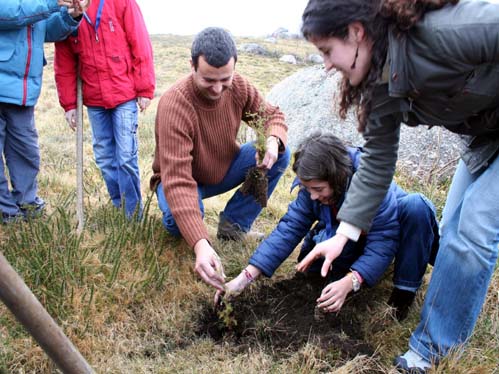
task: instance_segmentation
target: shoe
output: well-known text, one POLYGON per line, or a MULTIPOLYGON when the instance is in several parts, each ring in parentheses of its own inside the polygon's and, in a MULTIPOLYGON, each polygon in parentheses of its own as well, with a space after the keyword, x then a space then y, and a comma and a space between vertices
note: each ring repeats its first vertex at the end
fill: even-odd
POLYGON ((427 369, 431 369, 431 364, 416 353, 415 351, 409 350, 403 355, 397 356, 394 360, 394 366, 398 369, 403 373, 410 374, 427 374, 427 369))
POLYGON ((25 219, 30 219, 39 217, 44 214, 43 213, 46 205, 43 199, 38 198, 37 197, 35 202, 30 204, 23 204, 19 206, 19 209, 25 219))
POLYGON ((10 214, 4 213, 2 212, 0 220, 1 225, 2 224, 11 224, 21 222, 25 220, 25 219, 24 215, 20 212, 19 212, 15 214, 10 214))
POLYGON ((398 321, 403 321, 407 317, 409 310, 415 299, 416 293, 411 291, 405 290, 400 289, 395 287, 393 290, 388 302, 389 305, 395 308, 395 314, 398 321))
POLYGON ((217 233, 217 238, 221 240, 234 241, 254 240, 259 241, 263 240, 264 234, 259 232, 253 231, 246 232, 242 230, 239 224, 233 223, 226 219, 222 212, 220 212, 219 219, 219 223, 217 233))

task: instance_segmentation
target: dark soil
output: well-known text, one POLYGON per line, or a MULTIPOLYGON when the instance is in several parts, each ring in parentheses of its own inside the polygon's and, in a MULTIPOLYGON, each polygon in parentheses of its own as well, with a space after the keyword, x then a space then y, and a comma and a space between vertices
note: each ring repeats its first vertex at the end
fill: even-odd
POLYGON ((254 167, 248 170, 245 180, 240 189, 241 193, 245 195, 251 194, 259 204, 263 207, 267 207, 268 193, 268 180, 266 170, 258 167, 254 167))
POLYGON ((248 289, 237 298, 231 301, 233 312, 237 325, 229 329, 219 319, 212 305, 206 305, 199 322, 198 336, 208 336, 218 342, 230 342, 234 345, 263 347, 276 356, 286 356, 310 342, 326 352, 336 351, 335 358, 343 360, 350 359, 359 354, 373 355, 375 349, 363 341, 364 334, 361 327, 361 318, 367 311, 370 294, 369 290, 363 290, 348 299, 339 314, 320 314, 320 318, 313 317, 316 300, 325 284, 321 277, 308 277, 298 272, 293 278, 275 282, 269 285, 257 286, 253 289, 248 289))

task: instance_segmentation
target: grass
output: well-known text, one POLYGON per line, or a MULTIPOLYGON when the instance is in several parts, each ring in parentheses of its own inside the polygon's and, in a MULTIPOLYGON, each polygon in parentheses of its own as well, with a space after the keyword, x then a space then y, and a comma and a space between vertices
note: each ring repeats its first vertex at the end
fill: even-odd
MULTIPOLYGON (((53 46, 46 46, 48 64, 45 72, 43 90, 36 111, 36 120, 40 136, 42 167, 39 177, 40 194, 48 203, 48 212, 44 219, 0 228, 0 249, 98 373, 282 373, 314 373, 318 372, 351 373, 395 372, 391 365, 392 357, 405 350, 410 332, 416 325, 423 295, 404 323, 395 323, 385 302, 392 283, 387 277, 372 292, 381 300, 361 311, 365 341, 377 349, 372 356, 360 355, 346 361, 339 358, 332 346, 330 350, 319 349, 314 337, 297 349, 277 353, 263 344, 239 345, 229 340, 217 342, 196 333, 201 318, 214 293, 212 289, 200 281, 193 271, 194 255, 184 241, 170 237, 163 229, 156 199, 148 189, 154 146, 154 121, 157 99, 140 119, 140 140, 139 159, 146 210, 141 222, 127 221, 122 212, 114 209, 109 201, 101 176, 93 160, 89 127, 85 123, 85 203, 86 225, 81 237, 76 234, 75 201, 75 137, 65 123, 63 113, 58 104, 52 70, 53 46)), ((474 334, 461 360, 452 355, 433 373, 499 373, 499 299, 498 274, 496 270, 485 305, 474 334)), ((0 373, 53 373, 57 370, 44 353, 4 306, 0 305, 0 373)), ((176 79, 189 72, 189 49, 192 37, 153 36, 157 81, 156 97, 160 96, 176 79)), ((258 57, 240 54, 236 69, 248 77, 265 94, 272 86, 302 67, 279 63, 277 57, 258 57)), ((288 191, 294 175, 288 170, 254 227, 268 234, 284 213, 292 196, 288 191)), ((227 276, 235 276, 246 263, 257 243, 225 245, 214 239, 214 245, 222 258, 227 276)), ((398 173, 397 181, 409 190, 425 192, 441 210, 449 182, 445 179, 423 184, 398 173)), ((294 53, 304 60, 307 53, 315 52, 311 46, 300 40, 279 40, 277 44, 263 43, 273 54, 294 53)), ((211 234, 215 235, 218 216, 230 194, 206 200, 206 223, 211 234)), ((293 255, 270 280, 265 279, 252 286, 252 293, 292 275, 295 259, 293 255)), ((274 327, 263 318, 254 331, 264 339, 267 331, 274 327)), ((244 38, 237 43, 253 41, 244 38)))

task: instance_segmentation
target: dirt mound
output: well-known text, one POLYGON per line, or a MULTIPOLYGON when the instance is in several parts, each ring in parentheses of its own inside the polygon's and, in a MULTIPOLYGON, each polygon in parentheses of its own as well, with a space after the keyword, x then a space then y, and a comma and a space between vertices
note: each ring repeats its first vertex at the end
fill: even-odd
POLYGON ((350 359, 359 354, 373 355, 374 349, 363 341, 364 334, 361 327, 362 313, 366 313, 366 303, 369 303, 369 292, 361 292, 348 299, 340 313, 323 315, 314 318, 314 309, 318 295, 324 286, 324 280, 319 277, 307 277, 298 272, 294 277, 248 290, 230 303, 233 308, 232 316, 238 324, 229 328, 220 320, 212 305, 206 305, 199 321, 198 336, 208 336, 217 341, 230 342, 235 345, 263 347, 278 356, 285 356, 310 342, 325 351, 337 350, 338 359, 350 359))

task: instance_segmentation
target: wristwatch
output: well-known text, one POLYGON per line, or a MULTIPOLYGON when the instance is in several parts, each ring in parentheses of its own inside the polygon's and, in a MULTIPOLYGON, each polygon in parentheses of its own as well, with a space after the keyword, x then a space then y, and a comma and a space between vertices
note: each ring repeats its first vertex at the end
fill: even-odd
POLYGON ((361 283, 356 274, 354 273, 356 272, 351 272, 348 274, 350 274, 352 281, 352 288, 354 292, 360 291, 359 290, 361 286, 361 283))

